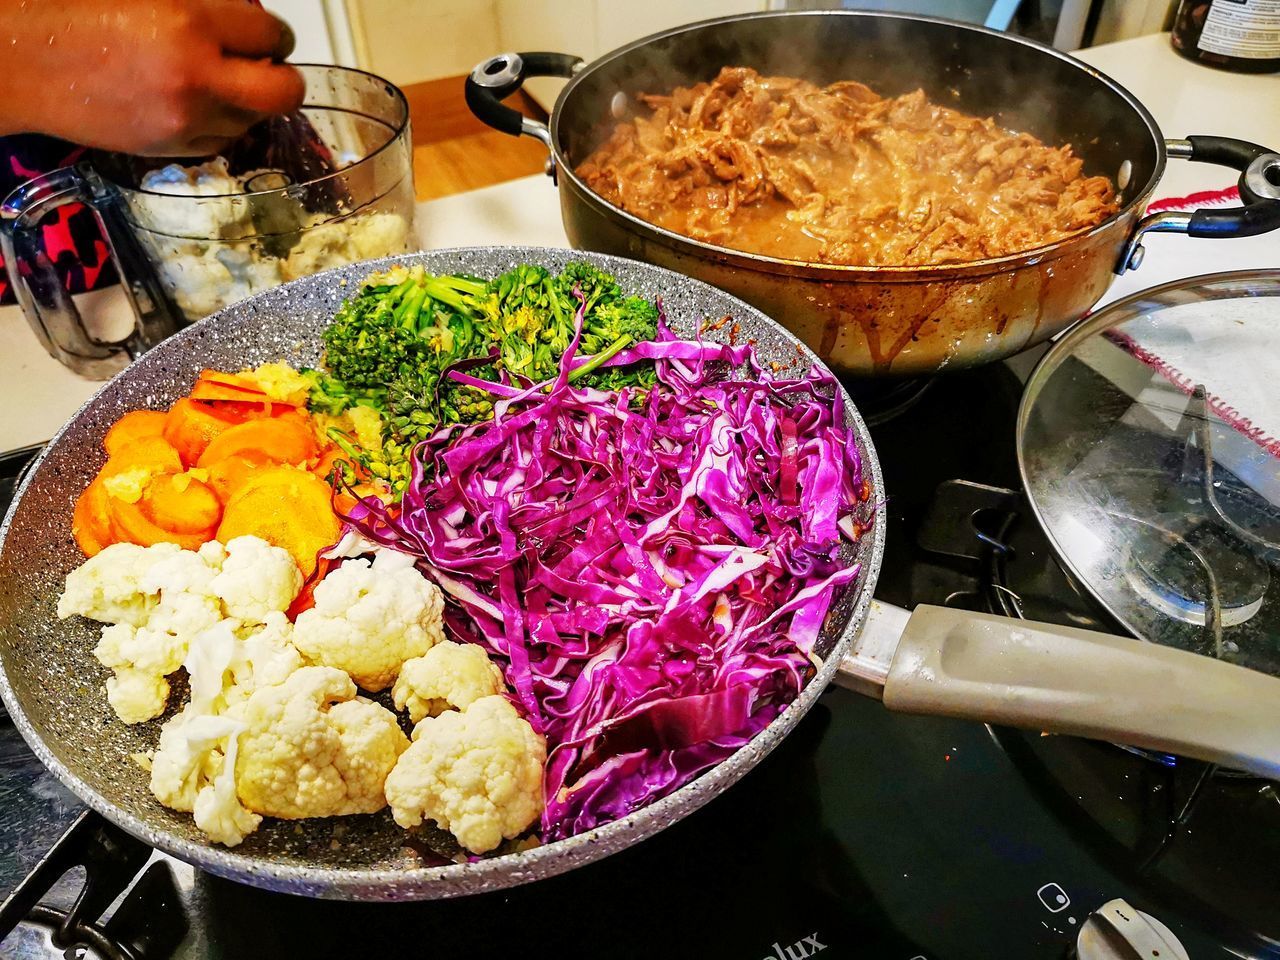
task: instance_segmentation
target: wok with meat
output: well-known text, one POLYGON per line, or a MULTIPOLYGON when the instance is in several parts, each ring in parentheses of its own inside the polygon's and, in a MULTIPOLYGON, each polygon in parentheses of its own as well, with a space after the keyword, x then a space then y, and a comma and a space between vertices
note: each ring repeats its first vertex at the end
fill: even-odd
POLYGON ((608 139, 577 166, 576 174, 601 197, 656 226, 719 246, 786 259, 841 264, 880 266, 944 264, 999 257, 1053 243, 1102 223, 1119 209, 1109 178, 1083 175, 1083 162, 1068 145, 1050 146, 1029 134, 931 102, 921 90, 886 99, 862 83, 846 79, 823 87, 795 77, 765 76, 748 67, 724 67, 712 81, 675 89, 669 94, 639 94, 642 115, 617 123, 608 139))

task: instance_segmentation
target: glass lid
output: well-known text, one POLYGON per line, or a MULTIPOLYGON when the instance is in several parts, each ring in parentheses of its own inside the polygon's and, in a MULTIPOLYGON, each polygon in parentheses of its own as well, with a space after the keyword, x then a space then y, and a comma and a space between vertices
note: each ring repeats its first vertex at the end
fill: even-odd
POLYGON ((1135 636, 1280 675, 1280 269, 1192 278, 1147 290, 1110 305, 1069 332, 1050 349, 1028 382, 1019 414, 1018 445, 1022 477, 1032 507, 1067 569, 1135 636))

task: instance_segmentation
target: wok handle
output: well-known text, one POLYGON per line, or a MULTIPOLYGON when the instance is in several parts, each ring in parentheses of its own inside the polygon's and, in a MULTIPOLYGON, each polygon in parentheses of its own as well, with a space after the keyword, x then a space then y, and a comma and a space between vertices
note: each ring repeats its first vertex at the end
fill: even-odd
POLYGON ((1272 778, 1280 778, 1280 680, 1249 669, 1156 644, 1074 628, 1008 619, 933 606, 917 606, 907 623, 885 681, 883 701, 891 710, 956 717, 1117 742, 1196 758, 1272 778))
POLYGON ((584 62, 581 58, 570 55, 550 52, 501 53, 478 64, 465 81, 465 97, 467 105, 478 119, 495 129, 513 136, 530 135, 542 141, 549 151, 554 149, 547 125, 525 117, 513 108, 504 105, 502 101, 520 89, 527 77, 572 77, 584 62))
POLYGON ((1233 238, 1253 236, 1280 229, 1280 153, 1260 145, 1238 139, 1210 136, 1191 136, 1183 140, 1165 140, 1165 150, 1170 158, 1221 165, 1240 171, 1238 186, 1243 205, 1229 208, 1188 211, 1164 211, 1143 216, 1127 243, 1116 267, 1116 272, 1120 274, 1140 266, 1144 256, 1142 238, 1150 232, 1176 232, 1199 238, 1233 238))

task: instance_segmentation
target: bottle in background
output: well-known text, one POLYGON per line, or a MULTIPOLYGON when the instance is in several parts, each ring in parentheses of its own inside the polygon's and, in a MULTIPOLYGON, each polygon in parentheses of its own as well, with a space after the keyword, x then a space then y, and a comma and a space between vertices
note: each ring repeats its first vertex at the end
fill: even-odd
POLYGON ((1280 72, 1280 0, 1181 0, 1175 16, 1171 38, 1174 49, 1188 59, 1236 72, 1255 73, 1280 72))

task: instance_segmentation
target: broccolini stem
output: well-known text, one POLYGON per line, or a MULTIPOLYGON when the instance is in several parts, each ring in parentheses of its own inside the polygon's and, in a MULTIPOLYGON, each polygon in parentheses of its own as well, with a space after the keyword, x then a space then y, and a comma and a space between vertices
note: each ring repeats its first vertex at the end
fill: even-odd
POLYGON ((630 334, 623 334, 607 347, 593 356, 585 363, 571 371, 566 379, 570 383, 574 382, 583 376, 597 369, 617 354, 632 342, 633 338, 630 334))
POLYGON ((475 316, 473 309, 465 300, 463 296, 478 296, 484 293, 487 284, 454 276, 447 277, 431 276, 426 283, 426 289, 432 298, 445 304, 460 313, 469 316, 475 316))
POLYGON ((428 295, 426 287, 417 287, 395 308, 393 316, 398 325, 405 329, 417 333, 417 320, 428 295))

